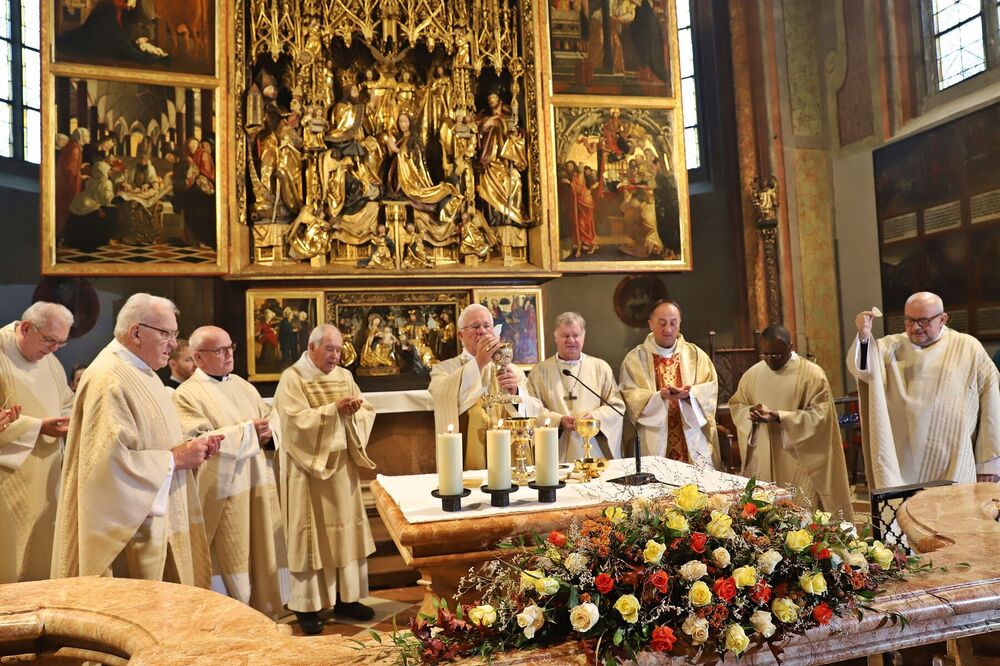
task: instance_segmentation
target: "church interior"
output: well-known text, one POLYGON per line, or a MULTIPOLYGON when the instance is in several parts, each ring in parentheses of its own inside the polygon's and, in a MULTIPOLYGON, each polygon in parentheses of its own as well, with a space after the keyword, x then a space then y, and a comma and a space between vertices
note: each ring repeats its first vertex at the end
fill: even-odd
MULTIPOLYGON (((337 325, 344 343, 338 360, 374 411, 359 483, 374 546, 366 571, 375 618, 359 622, 325 616, 321 636, 311 639, 290 610, 274 621, 219 594, 217 607, 186 587, 175 599, 155 586, 94 588, 98 579, 0 584, 0 609, 21 623, 0 621, 0 658, 30 655, 40 663, 344 663, 373 655, 371 631, 391 633, 427 609, 427 594, 477 561, 440 545, 450 539, 481 556, 512 531, 555 530, 555 512, 491 514, 481 532, 470 536, 460 520, 420 523, 393 493, 393 477, 441 474, 435 367, 463 353, 465 309, 479 303, 522 376, 560 349, 556 316, 571 311, 586 321, 585 355, 605 361, 615 375, 648 338, 659 303, 674 302, 684 341, 702 350, 718 377, 712 408, 718 472, 751 477, 735 399, 742 375, 761 360, 772 324, 783 326, 794 356, 816 364, 826 379, 855 522, 892 505, 886 528, 939 536, 956 525, 944 510, 965 486, 975 506, 1000 505, 981 482, 904 493, 880 495, 868 450, 868 385, 855 378, 856 318, 867 312, 871 336, 897 335, 934 318, 909 312, 910 294, 933 291, 944 305, 948 330, 974 337, 992 362, 994 394, 1000 349, 1000 0, 72 0, 4 0, 10 81, 0 103, 0 199, 6 240, 0 248, 3 323, 16 322, 35 300, 63 303, 76 322, 55 355, 67 374, 92 363, 117 334, 116 319, 131 295, 144 291, 176 303, 179 339, 208 324, 229 333, 233 375, 246 378, 270 405, 284 373, 314 348, 317 326, 337 325), (370 644, 356 655, 348 638, 370 644)), ((929 583, 901 583, 914 598, 929 599, 954 583, 962 593, 923 615, 905 639, 874 623, 808 648, 792 640, 781 663, 1000 664, 1000 594, 979 540, 1000 545, 995 519, 950 538, 967 549, 929 583)), ((618 447, 604 439, 606 458, 639 459, 638 413, 626 393, 618 447)), ((582 653, 570 643, 536 657, 505 654, 496 663, 569 663, 582 653)), ((765 648, 748 663, 777 663, 765 648)))

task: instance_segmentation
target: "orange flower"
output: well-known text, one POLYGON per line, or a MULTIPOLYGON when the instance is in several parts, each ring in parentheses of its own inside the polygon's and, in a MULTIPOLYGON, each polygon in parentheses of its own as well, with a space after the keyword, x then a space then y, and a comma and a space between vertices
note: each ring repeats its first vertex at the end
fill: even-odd
POLYGON ((667 626, 658 626, 653 629, 650 646, 654 651, 663 652, 670 652, 674 646, 677 639, 672 629, 667 626))

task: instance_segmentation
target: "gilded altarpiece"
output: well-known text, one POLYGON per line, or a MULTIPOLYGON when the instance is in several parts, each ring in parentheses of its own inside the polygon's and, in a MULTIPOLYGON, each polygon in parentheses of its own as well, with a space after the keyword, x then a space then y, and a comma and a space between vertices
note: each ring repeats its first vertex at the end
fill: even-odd
POLYGON ((236 41, 232 93, 236 183, 233 273, 246 277, 379 277, 519 274, 542 276, 548 267, 535 70, 535 3, 509 0, 250 0, 236 6, 236 41))

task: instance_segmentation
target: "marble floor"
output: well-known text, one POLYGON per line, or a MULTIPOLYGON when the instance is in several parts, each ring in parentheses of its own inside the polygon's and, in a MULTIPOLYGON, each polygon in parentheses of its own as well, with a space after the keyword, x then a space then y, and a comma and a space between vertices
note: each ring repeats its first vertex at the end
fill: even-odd
MULTIPOLYGON (((416 617, 423 595, 423 587, 414 587, 374 590, 369 597, 360 600, 375 611, 375 618, 366 622, 359 622, 332 615, 328 612, 322 614, 326 622, 322 635, 340 635, 345 637, 362 639, 368 637, 370 628, 382 632, 392 632, 394 622, 401 629, 406 628, 410 619, 416 617)), ((303 635, 294 614, 290 614, 278 621, 290 625, 294 635, 303 635)))

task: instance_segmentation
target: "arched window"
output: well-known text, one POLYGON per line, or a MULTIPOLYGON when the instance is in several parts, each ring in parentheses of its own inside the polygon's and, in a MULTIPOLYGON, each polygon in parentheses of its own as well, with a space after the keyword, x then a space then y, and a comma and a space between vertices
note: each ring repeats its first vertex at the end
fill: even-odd
POLYGON ((40 25, 38 0, 0 0, 0 61, 7 69, 6 76, 0 77, 0 157, 35 163, 40 162, 41 144, 40 85, 40 25))

